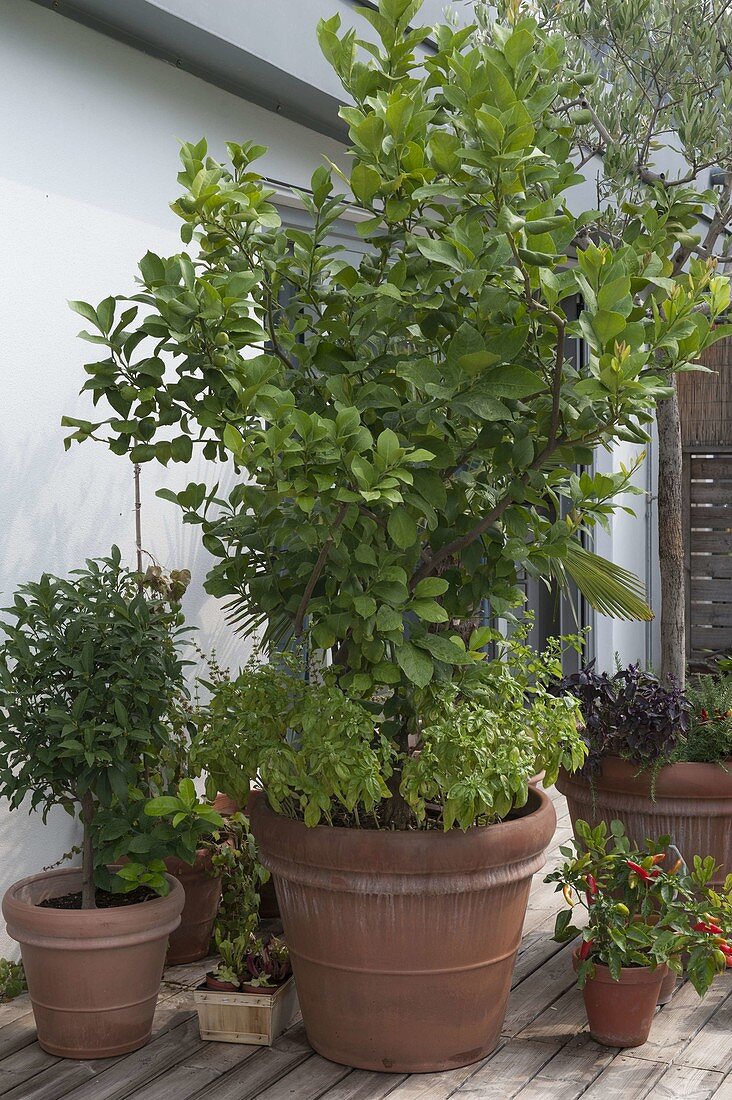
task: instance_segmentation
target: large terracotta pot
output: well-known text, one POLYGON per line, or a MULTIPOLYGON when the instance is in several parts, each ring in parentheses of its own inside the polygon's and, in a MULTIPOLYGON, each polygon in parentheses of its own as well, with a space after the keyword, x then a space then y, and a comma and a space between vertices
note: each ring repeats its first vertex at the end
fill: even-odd
MULTIPOLYGON (((586 981, 583 992, 591 1036, 595 1041, 611 1047, 626 1048, 641 1046, 647 1041, 659 998, 660 989, 668 968, 664 965, 652 970, 648 967, 621 968, 619 980, 613 980, 608 967, 596 962, 594 977, 586 981)), ((573 954, 573 964, 576 971, 579 967, 578 955, 576 950, 573 954)))
POLYGON ((532 789, 525 809, 513 820, 463 832, 366 830, 321 826, 313 828, 274 813, 260 792, 250 802, 251 821, 263 864, 273 873, 307 1036, 315 1051, 336 1062, 365 1069, 400 1072, 435 1071, 474 1063, 494 1050, 501 1030, 532 877, 544 864, 544 851, 557 824, 553 805, 543 791, 532 789))
POLYGON ((667 834, 690 864, 694 855, 712 855, 721 868, 713 880, 720 883, 732 869, 732 760, 725 763, 726 770, 718 765, 683 762, 660 768, 655 779, 655 801, 651 796, 652 773, 617 757, 603 758, 601 774, 593 778, 594 793, 588 780, 578 773, 560 772, 556 787, 566 796, 573 827, 578 818, 595 824, 599 821, 622 820, 629 837, 638 844, 667 834))
POLYGON ((169 935, 178 925, 184 900, 183 887, 169 875, 170 894, 141 903, 97 910, 68 910, 38 907, 41 901, 81 890, 81 871, 77 868, 64 868, 39 874, 16 882, 4 895, 2 907, 9 935, 19 943, 41 1046, 51 1054, 72 1059, 109 1058, 138 1049, 149 1039, 169 935))
POLYGON ((195 863, 191 865, 174 857, 166 858, 165 863, 168 873, 177 879, 183 887, 185 899, 179 926, 170 936, 167 957, 168 966, 194 962, 207 956, 220 901, 222 889, 221 876, 212 874, 212 856, 209 850, 202 848, 197 851, 195 863))

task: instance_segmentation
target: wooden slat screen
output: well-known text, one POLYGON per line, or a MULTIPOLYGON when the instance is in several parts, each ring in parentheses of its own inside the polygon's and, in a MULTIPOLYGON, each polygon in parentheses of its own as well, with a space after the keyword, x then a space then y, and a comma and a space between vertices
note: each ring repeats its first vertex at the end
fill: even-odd
POLYGON ((689 657, 694 662, 702 661, 712 653, 732 651, 732 453, 700 454, 691 452, 686 461, 688 484, 687 498, 689 507, 687 563, 689 590, 689 657))

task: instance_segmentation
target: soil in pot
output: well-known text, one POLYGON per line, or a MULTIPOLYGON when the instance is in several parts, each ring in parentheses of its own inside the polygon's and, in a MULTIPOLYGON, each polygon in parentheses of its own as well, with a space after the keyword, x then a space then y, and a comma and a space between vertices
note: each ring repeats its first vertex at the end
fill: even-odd
MULTIPOLYGON (((647 1041, 658 1002, 662 982, 668 972, 665 965, 652 970, 648 967, 622 968, 617 982, 611 977, 609 968, 600 963, 595 963, 595 976, 586 981, 583 994, 591 1035, 594 1040, 604 1045, 619 1048, 628 1048, 641 1046, 647 1041)), ((574 970, 579 970, 578 948, 573 953, 574 970)))
POLYGON ((250 802, 251 820, 262 862, 273 874, 306 1030, 311 1044, 325 1058, 358 1068, 398 1072, 438 1071, 476 1062, 492 1051, 501 1031, 532 875, 543 866, 545 849, 553 834, 556 820, 552 803, 543 791, 531 789, 525 812, 511 821, 463 832, 367 830, 324 826, 312 828, 273 813, 260 792, 250 802))
POLYGON ((631 843, 642 845, 645 839, 668 835, 690 864, 694 855, 712 855, 720 868, 713 881, 720 884, 732 870, 732 761, 727 761, 724 768, 718 765, 683 762, 660 768, 655 778, 655 801, 652 797, 652 776, 650 770, 640 771, 638 766, 616 757, 605 757, 602 762, 602 771, 590 781, 579 773, 560 772, 556 787, 566 796, 573 827, 579 818, 594 825, 601 821, 622 820, 631 843))
POLYGON ((197 961, 207 956, 222 892, 221 876, 212 874, 212 856, 208 849, 199 849, 194 864, 190 865, 176 858, 165 859, 166 870, 181 883, 186 897, 178 928, 171 934, 167 956, 167 965, 178 965, 197 961))
POLYGON ((114 1057, 139 1048, 149 1039, 169 935, 179 923, 185 895, 179 883, 168 875, 170 891, 166 897, 155 897, 140 904, 118 905, 97 910, 61 909, 40 903, 80 891, 82 872, 74 867, 46 872, 20 881, 8 888, 1 905, 9 936, 19 942, 40 1044, 47 1052, 64 1058, 83 1059, 114 1057))

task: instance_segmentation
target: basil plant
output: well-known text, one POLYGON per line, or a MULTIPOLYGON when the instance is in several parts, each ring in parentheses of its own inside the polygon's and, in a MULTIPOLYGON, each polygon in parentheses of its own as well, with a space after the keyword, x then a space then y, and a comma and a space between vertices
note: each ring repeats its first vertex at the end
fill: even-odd
POLYGON ((635 578, 583 548, 582 534, 608 519, 634 472, 577 473, 617 440, 641 442, 673 372, 685 368, 724 330, 714 322, 729 303, 729 285, 709 261, 692 260, 688 271, 674 274, 669 256, 700 215, 700 199, 663 190, 628 208, 622 234, 610 244, 595 228, 596 213, 573 214, 568 193, 583 178, 568 161, 576 120, 565 107, 580 96, 582 74, 568 74, 562 43, 516 12, 479 37, 468 29, 416 27, 418 0, 380 0, 377 10, 363 10, 367 38, 340 28, 338 16, 320 23, 319 40, 347 95, 350 171, 321 166, 300 198, 309 216, 308 229, 282 226, 271 189, 253 166, 266 150, 247 142, 229 144, 226 164, 211 158, 204 141, 182 147, 181 195, 174 204, 185 249, 173 257, 144 256, 136 293, 73 306, 87 319, 100 357, 88 364, 86 386, 103 419, 71 420, 69 441, 96 438, 136 462, 187 462, 198 448, 208 460, 232 462, 240 477, 227 497, 205 483, 160 495, 175 500, 216 560, 207 582, 242 630, 282 648, 296 639, 325 654, 339 691, 379 712, 379 729, 396 753, 389 791, 401 798, 399 776, 433 699, 485 654, 471 645, 466 622, 477 624, 487 600, 494 615, 507 615, 523 602, 522 575, 573 579, 596 608, 637 619, 650 616, 635 578), (360 258, 332 239, 332 228, 346 209, 353 212, 365 248, 360 258), (570 354, 575 337, 587 342, 586 363, 570 354), (431 32, 436 47, 422 57, 415 51, 431 32))

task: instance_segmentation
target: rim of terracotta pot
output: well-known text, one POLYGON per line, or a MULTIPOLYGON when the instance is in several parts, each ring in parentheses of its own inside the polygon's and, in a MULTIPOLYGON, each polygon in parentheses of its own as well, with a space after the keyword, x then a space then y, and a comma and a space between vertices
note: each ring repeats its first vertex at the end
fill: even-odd
POLYGON ((264 865, 276 875, 312 884, 318 868, 322 869, 324 881, 332 889, 332 872, 343 875, 343 888, 370 892, 373 888, 372 874, 392 881, 389 893, 445 893, 457 888, 466 890, 465 873, 470 875, 471 889, 482 889, 498 874, 503 884, 524 878, 543 866, 546 846, 554 831, 556 816, 552 801, 543 790, 531 787, 527 804, 508 820, 463 831, 362 829, 325 825, 309 827, 302 822, 277 814, 269 805, 263 790, 251 793, 251 818, 259 818, 259 849, 264 865))
MULTIPOLYGON (((724 765, 684 761, 664 766, 657 771, 655 781, 655 798, 694 800, 704 799, 713 800, 732 798, 732 759, 726 759, 724 765)), ((615 790, 650 797, 653 774, 650 768, 641 770, 639 765, 612 755, 602 758, 602 771, 592 778, 596 790, 615 790)), ((572 784, 588 787, 591 781, 578 773, 569 773, 562 771, 557 782, 557 789, 566 794, 565 787, 572 784)))
MULTIPOLYGON (((196 874, 204 871, 208 874, 212 869, 212 851, 208 848, 199 848, 196 852, 195 861, 191 864, 175 856, 166 857, 164 861, 168 873, 174 877, 196 874)), ((210 875, 213 878, 220 878, 220 871, 210 875)))
MULTIPOLYGON (((608 967, 600 962, 595 960, 595 977, 591 980, 613 985, 649 985, 663 980, 668 970, 667 964, 662 964, 653 969, 649 967, 621 967, 621 977, 619 981, 613 978, 608 967)), ((572 953, 573 967, 576 973, 579 969, 580 964, 579 955, 579 948, 575 948, 572 953)))
POLYGON ((168 934, 178 927, 185 898, 184 889, 178 880, 170 874, 165 874, 171 889, 166 896, 151 898, 144 902, 108 908, 88 910, 41 908, 39 902, 81 890, 81 868, 61 868, 27 877, 11 885, 3 896, 2 909, 9 936, 19 942, 35 946, 62 949, 66 943, 71 951, 82 948, 104 950, 110 947, 130 946, 168 934))

